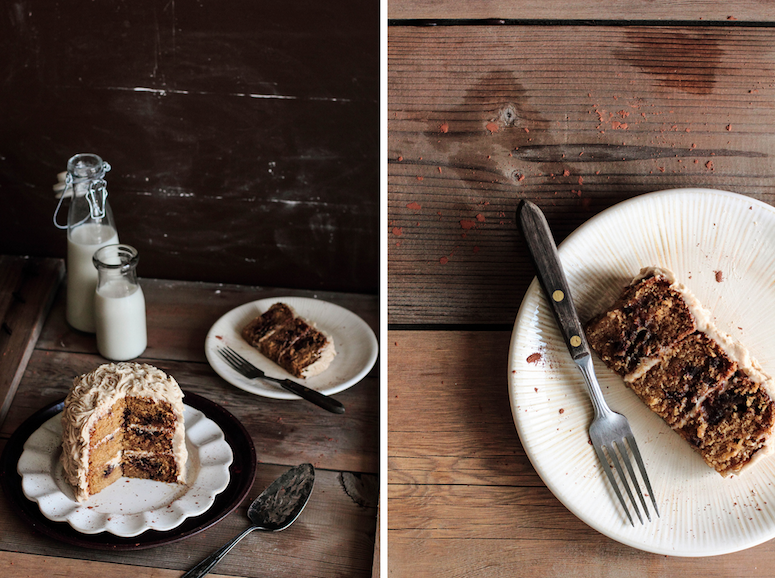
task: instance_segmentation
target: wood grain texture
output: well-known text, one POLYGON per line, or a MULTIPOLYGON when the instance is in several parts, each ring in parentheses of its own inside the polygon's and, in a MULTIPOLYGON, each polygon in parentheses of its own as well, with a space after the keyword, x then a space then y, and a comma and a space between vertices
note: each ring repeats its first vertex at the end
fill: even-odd
POLYGON ((28 258, 0 255, 0 359, 0 426, 4 421, 38 338, 64 272, 64 266, 61 260, 28 258))
POLYGON ((772 153, 775 142, 775 48, 775 29, 710 27, 487 26, 391 27, 388 32, 388 222, 383 234, 388 237, 388 323, 393 324, 511 324, 532 275, 532 266, 514 220, 519 199, 531 199, 545 212, 558 243, 582 223, 609 206, 644 192, 682 187, 704 187, 735 191, 772 204, 775 200, 775 176, 772 153))
POLYGON ((0 253, 64 257, 66 236, 50 223, 56 204, 52 188, 69 157, 79 152, 96 152, 112 165, 107 181, 120 239, 140 250, 140 274, 149 277, 375 293, 378 287, 379 145, 379 5, 348 0, 333 7, 305 0, 284 6, 240 0, 193 3, 119 2, 109 7, 82 0, 54 5, 41 0, 7 6, 0 21, 0 98, 9 112, 0 121, 0 183, 6 199, 0 218, 0 253))
POLYGON ((568 511, 543 484, 523 451, 510 412, 507 388, 508 333, 496 331, 389 331, 388 335, 388 427, 389 494, 388 539, 390 578, 427 576, 540 577, 626 578, 632 576, 726 576, 769 577, 775 557, 775 541, 742 552, 709 558, 677 558, 646 553, 615 542, 593 530, 568 511))
POLYGON ((388 17, 393 19, 493 19, 576 20, 607 21, 612 20, 635 21, 678 21, 685 20, 699 23, 712 22, 734 23, 739 22, 770 22, 775 20, 775 12, 766 0, 739 0, 729 3, 720 3, 709 0, 657 0, 648 2, 597 0, 570 0, 566 1, 548 0, 467 0, 463 2, 430 0, 396 0, 388 3, 388 17))

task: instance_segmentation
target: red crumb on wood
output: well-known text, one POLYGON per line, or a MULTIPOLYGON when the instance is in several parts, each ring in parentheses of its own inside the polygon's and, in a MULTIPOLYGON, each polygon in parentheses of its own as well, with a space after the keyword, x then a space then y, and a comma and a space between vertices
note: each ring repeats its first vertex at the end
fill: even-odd
POLYGON ((449 125, 446 123, 442 123, 439 128, 440 132, 444 133, 448 133, 449 129, 449 125))
POLYGON ((491 122, 486 125, 486 129, 491 133, 493 133, 498 132, 499 128, 498 124, 494 122, 491 122))
POLYGON ((448 257, 444 256, 439 259, 440 264, 444 265, 448 263, 449 260, 448 257))
POLYGON ((396 236, 402 236, 403 232, 403 231, 402 227, 394 227, 392 230, 392 234, 396 236))
POLYGON ((418 203, 413 201, 407 204, 406 207, 412 210, 419 210, 421 209, 421 205, 418 203))

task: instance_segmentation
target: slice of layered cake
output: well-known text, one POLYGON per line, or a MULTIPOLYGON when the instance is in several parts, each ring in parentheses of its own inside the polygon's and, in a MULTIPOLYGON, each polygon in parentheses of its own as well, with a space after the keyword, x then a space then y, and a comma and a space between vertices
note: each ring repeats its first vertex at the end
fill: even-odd
POLYGON ((286 304, 278 302, 272 305, 265 313, 254 319, 243 328, 242 337, 250 344, 255 347, 265 356, 285 369, 294 376, 304 378, 316 375, 327 369, 336 354, 333 340, 298 315, 286 304))
POLYGON ((103 364, 92 372, 77 377, 65 401, 62 417, 63 439, 61 460, 66 480, 73 487, 76 499, 80 502, 97 493, 123 476, 172 483, 184 483, 187 454, 185 442, 183 395, 175 379, 151 365, 134 363, 103 364))
POLYGON ((661 417, 701 455, 707 464, 724 476, 737 473, 773 451, 771 436, 775 422, 775 384, 743 346, 715 327, 709 313, 683 284, 677 282, 673 272, 651 266, 642 270, 611 308, 591 320, 586 327, 588 342, 608 367, 623 377, 625 384, 635 392, 642 401, 661 417))

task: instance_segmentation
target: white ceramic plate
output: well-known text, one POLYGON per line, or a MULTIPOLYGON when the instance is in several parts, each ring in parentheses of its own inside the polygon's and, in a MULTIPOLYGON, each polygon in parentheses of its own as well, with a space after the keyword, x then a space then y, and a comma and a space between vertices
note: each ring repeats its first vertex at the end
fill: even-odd
POLYGON ((250 380, 240 374, 225 362, 216 351, 219 346, 228 345, 270 377, 294 380, 326 395, 331 395, 342 391, 361 381, 372 368, 377 358, 378 346, 375 334, 365 321, 347 309, 321 300, 298 297, 277 297, 264 299, 245 304, 232 310, 219 319, 208 332, 205 344, 206 357, 213 368, 222 378, 239 388, 254 394, 277 399, 301 399, 272 382, 260 379, 250 380), (262 314, 273 304, 278 302, 285 303, 294 309, 297 314, 333 338, 337 354, 328 368, 319 375, 304 379, 297 378, 264 356, 242 339, 241 330, 249 321, 262 314))
POLYGON ((56 414, 41 425, 26 441, 17 469, 22 478, 22 490, 28 499, 37 502, 44 516, 53 521, 66 521, 77 531, 87 534, 104 532, 123 537, 133 537, 151 529, 163 531, 174 529, 187 518, 202 514, 212 506, 216 496, 226 488, 229 482, 229 466, 233 459, 232 451, 218 425, 199 411, 186 405, 184 415, 186 426, 186 439, 188 454, 186 485, 168 484, 147 480, 122 478, 81 504, 75 501, 73 490, 64 479, 60 458, 62 438, 61 413, 56 414))
MULTIPOLYGON (((696 453, 595 357, 595 368, 605 396, 611 408, 624 414, 629 420, 645 462, 662 517, 634 528, 629 524, 598 463, 586 433, 593 414, 580 373, 571 360, 537 280, 532 281, 517 315, 510 348, 509 387, 514 420, 526 453, 546 485, 567 508, 594 529, 622 543, 653 553, 677 556, 706 556, 735 552, 775 538, 775 458, 769 458, 740 476, 724 478, 708 467, 696 453)), ((735 193, 701 189, 684 189, 645 194, 611 207, 584 224, 563 242, 559 251, 579 314, 583 322, 612 304, 622 289, 644 266, 659 265, 672 269, 712 313, 717 326, 744 344, 770 375, 775 375, 775 350, 770 329, 775 326, 775 208, 735 193)))

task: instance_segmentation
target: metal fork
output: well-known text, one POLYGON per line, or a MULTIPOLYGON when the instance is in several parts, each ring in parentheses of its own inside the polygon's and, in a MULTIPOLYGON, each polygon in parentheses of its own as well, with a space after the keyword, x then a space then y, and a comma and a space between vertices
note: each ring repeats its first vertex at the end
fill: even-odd
POLYGON ((655 512, 659 516, 656 500, 642 459, 627 419, 609 408, 605 401, 594 372, 591 353, 582 327, 574 306, 552 234, 544 215, 536 205, 523 199, 517 208, 517 219, 530 251, 539 281, 546 295, 572 358, 582 373, 594 410, 594 418, 589 430, 590 439, 610 483, 630 522, 634 527, 634 522, 610 464, 613 465, 641 524, 643 519, 633 493, 637 494, 649 522, 651 518, 629 455, 634 457, 655 512), (629 476, 630 484, 625 473, 625 468, 629 476))
POLYGON ((251 363, 228 346, 218 347, 217 351, 228 364, 238 372, 249 379, 265 379, 278 384, 285 389, 309 401, 330 412, 340 414, 345 413, 345 407, 340 402, 317 391, 295 382, 287 379, 276 379, 268 378, 263 371, 251 364, 251 363))

